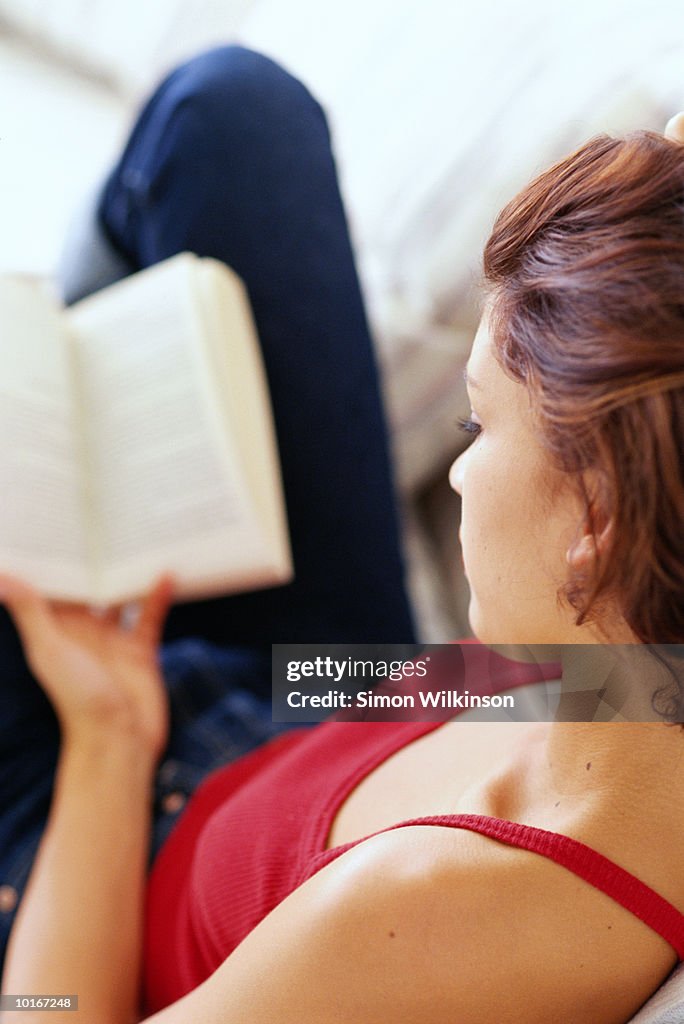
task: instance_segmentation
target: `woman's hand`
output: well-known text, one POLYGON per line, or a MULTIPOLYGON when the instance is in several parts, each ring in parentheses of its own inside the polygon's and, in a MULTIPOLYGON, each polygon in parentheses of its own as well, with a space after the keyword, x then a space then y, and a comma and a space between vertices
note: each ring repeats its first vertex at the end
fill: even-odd
POLYGON ((65 740, 97 737, 121 730, 138 738, 145 749, 156 759, 164 748, 168 731, 168 704, 158 663, 158 649, 164 621, 171 601, 173 585, 170 576, 162 577, 140 603, 138 616, 131 625, 120 607, 113 607, 100 613, 82 605, 47 600, 29 585, 10 576, 0 575, 0 600, 6 605, 20 634, 29 666, 51 702, 59 719, 65 740))

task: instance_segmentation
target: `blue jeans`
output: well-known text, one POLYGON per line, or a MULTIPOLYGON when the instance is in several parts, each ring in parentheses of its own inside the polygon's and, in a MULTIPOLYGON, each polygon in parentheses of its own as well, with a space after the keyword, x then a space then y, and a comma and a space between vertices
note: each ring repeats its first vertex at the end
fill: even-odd
MULTIPOLYGON (((270 721, 270 645, 275 642, 413 642, 413 627, 405 591, 386 433, 374 356, 355 268, 324 115, 305 88, 270 60, 239 47, 225 47, 202 55, 172 72, 143 108, 121 158, 100 192, 88 244, 71 258, 65 289, 67 301, 185 249, 224 260, 238 272, 248 289, 264 355, 278 437, 296 577, 285 587, 177 606, 170 615, 161 656, 171 704, 172 733, 157 775, 152 856, 160 848, 190 794, 206 774, 288 727, 270 721)), ((0 691, 0 950, 4 945, 48 814, 59 739, 54 713, 27 668, 14 629, 5 613, 0 613, 2 672, 0 691)))

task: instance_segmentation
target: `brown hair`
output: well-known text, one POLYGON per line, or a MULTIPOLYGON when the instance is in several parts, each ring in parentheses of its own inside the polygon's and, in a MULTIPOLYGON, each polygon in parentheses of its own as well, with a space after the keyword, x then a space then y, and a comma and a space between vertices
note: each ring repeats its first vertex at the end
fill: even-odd
POLYGON ((484 252, 484 272, 491 299, 491 330, 495 352, 505 371, 530 389, 545 441, 561 469, 575 476, 595 536, 610 516, 615 524, 609 548, 599 559, 592 580, 572 575, 562 593, 578 613, 577 624, 599 617, 605 599, 616 600, 626 622, 643 643, 678 643, 684 640, 684 145, 643 130, 617 140, 601 134, 539 176, 501 211, 484 252))

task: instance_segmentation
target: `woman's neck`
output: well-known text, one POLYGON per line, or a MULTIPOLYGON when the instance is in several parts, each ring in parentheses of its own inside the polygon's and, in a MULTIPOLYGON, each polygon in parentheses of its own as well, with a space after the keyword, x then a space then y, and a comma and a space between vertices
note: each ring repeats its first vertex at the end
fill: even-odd
POLYGON ((600 796, 605 793, 631 794, 644 793, 655 799, 661 789, 670 807, 675 799, 681 803, 684 813, 684 734, 681 727, 656 722, 554 722, 550 726, 543 749, 540 753, 543 763, 539 765, 555 793, 600 796))
POLYGON ((684 817, 684 733, 680 726, 660 723, 614 722, 555 722, 533 727, 514 758, 503 789, 498 792, 503 801, 494 813, 558 832, 581 836, 587 842, 603 850, 602 837, 618 837, 621 844, 638 843, 640 847, 659 844, 659 857, 681 832, 680 824, 684 817))
POLYGON ((673 706, 672 698, 679 700, 681 670, 667 666, 655 652, 656 647, 640 644, 589 643, 585 644, 565 644, 559 649, 562 668, 562 684, 560 701, 556 716, 559 721, 592 722, 664 722, 666 711, 673 706))

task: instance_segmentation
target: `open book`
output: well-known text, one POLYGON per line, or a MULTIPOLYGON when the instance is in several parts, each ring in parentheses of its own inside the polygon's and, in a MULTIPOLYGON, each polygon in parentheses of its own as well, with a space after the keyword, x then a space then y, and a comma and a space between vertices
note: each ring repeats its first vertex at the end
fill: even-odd
POLYGON ((181 599, 252 589, 287 582, 292 571, 279 467, 266 380, 245 289, 237 276, 221 263, 185 253, 128 278, 65 310, 42 282, 18 276, 0 279, 0 570, 18 575, 53 597, 103 604, 136 598, 164 571, 172 572, 181 599))

